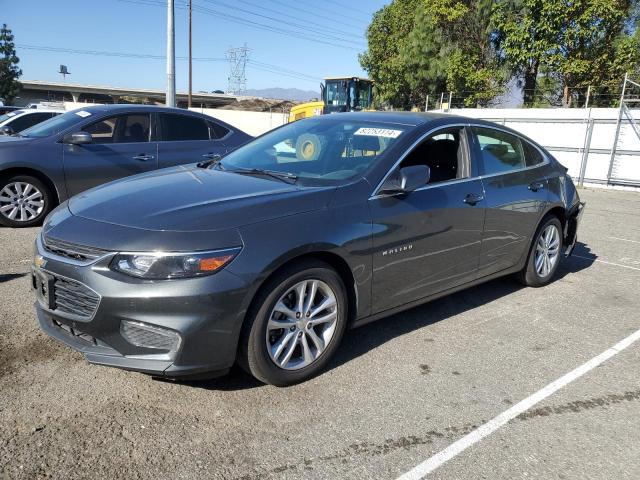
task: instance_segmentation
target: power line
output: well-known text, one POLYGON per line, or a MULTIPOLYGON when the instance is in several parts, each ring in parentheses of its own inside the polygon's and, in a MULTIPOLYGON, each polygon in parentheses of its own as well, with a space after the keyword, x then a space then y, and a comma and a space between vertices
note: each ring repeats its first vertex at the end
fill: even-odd
MULTIPOLYGON (((244 13, 277 22, 278 24, 282 23, 281 19, 271 16, 253 12, 249 10, 234 6, 219 0, 203 0, 203 1, 236 11, 244 13)), ((343 42, 354 42, 354 40, 346 39, 344 36, 340 36, 308 26, 291 22, 287 22, 287 26, 294 28, 301 29, 304 31, 308 31, 322 35, 327 38, 343 42)))
MULTIPOLYGON (((318 12, 302 8, 297 3, 296 7, 296 11, 303 12, 312 15, 316 18, 320 18, 331 21, 333 23, 341 24, 347 26, 350 28, 362 29, 362 22, 358 21, 359 25, 356 25, 342 21, 338 20, 334 17, 331 17, 319 14, 318 12)), ((290 5, 279 0, 267 0, 273 3, 278 4, 285 7, 290 8, 290 5)))
POLYGON ((362 39, 364 35, 359 35, 347 32, 346 30, 341 30, 336 28, 330 27, 325 24, 320 23, 304 18, 286 13, 281 10, 276 10, 272 8, 261 6, 247 0, 237 0, 247 5, 267 11, 275 13, 282 16, 290 18, 295 20, 302 21, 308 24, 315 25, 325 30, 343 35, 357 38, 362 39))
MULTIPOLYGON (((240 24, 261 30, 280 34, 286 36, 305 40, 331 46, 338 48, 355 51, 361 50, 349 45, 338 44, 333 42, 326 41, 323 36, 311 35, 305 34, 298 32, 293 32, 289 30, 246 19, 222 12, 219 12, 203 6, 194 4, 194 10, 204 14, 227 20, 231 22, 240 24)), ((117 0, 122 2, 150 6, 166 7, 164 3, 158 0, 117 0)), ((185 8, 185 6, 175 4, 179 8, 185 8)))
MULTIPOLYGON (((352 11, 357 13, 360 15, 369 16, 367 13, 361 10, 352 7, 347 5, 342 4, 334 0, 325 0, 325 1, 333 4, 338 6, 342 9, 344 9, 352 11)), ((361 20, 351 17, 345 16, 345 18, 349 18, 357 21, 361 21, 361 20)))
MULTIPOLYGON (((31 50, 60 53, 125 58, 129 58, 159 60, 165 60, 166 56, 162 55, 94 50, 83 50, 58 47, 42 46, 23 44, 17 44, 15 47, 27 50, 31 50)), ((247 63, 249 67, 287 77, 312 82, 316 82, 320 80, 319 78, 280 66, 253 60, 248 58, 247 63)), ((212 62, 224 62, 229 61, 223 57, 194 57, 193 61, 212 62)), ((176 59, 183 60, 187 60, 188 57, 181 56, 177 56, 176 59)))

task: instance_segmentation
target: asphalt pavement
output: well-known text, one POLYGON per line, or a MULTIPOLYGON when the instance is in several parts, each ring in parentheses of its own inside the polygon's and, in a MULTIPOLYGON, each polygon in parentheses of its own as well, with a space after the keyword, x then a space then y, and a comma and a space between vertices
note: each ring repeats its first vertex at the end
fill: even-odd
POLYGON ((574 256, 562 262, 556 282, 541 289, 524 288, 509 278, 498 279, 349 332, 327 372, 301 385, 283 389, 259 384, 238 369, 222 379, 187 383, 159 381, 144 375, 86 364, 81 355, 43 335, 36 325, 28 273, 36 231, 0 228, 0 478, 255 479, 395 479, 442 452, 457 441, 470 439, 466 448, 442 462, 426 477, 441 479, 640 479, 640 340, 626 347, 478 440, 478 429, 640 329, 640 193, 584 188, 579 193, 587 203, 574 256))

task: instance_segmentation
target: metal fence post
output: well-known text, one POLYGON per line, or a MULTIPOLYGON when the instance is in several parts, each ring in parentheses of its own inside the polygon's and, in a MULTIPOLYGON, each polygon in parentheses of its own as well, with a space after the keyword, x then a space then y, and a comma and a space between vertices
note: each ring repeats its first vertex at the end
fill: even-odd
POLYGON ((426 95, 425 106, 425 112, 428 111, 429 94, 426 95))
POLYGON ((624 99, 628 76, 628 73, 625 73, 624 81, 620 101, 620 105, 613 144, 611 150, 610 162, 607 175, 607 184, 610 184, 614 163, 617 146, 618 141, 620 132, 624 108, 624 99))
POLYGON ((594 119, 589 119, 587 125, 585 137, 585 141, 583 147, 582 157, 580 167, 578 181, 578 186, 582 187, 584 185, 584 181, 589 154, 592 136, 594 125, 594 119))

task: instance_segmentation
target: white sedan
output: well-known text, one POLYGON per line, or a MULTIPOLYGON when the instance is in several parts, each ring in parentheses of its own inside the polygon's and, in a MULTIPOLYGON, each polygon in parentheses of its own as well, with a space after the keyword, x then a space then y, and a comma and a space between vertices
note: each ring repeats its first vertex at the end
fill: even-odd
POLYGON ((37 109, 28 109, 12 110, 0 116, 0 135, 11 135, 22 131, 44 121, 61 114, 64 113, 64 110, 56 109, 39 108, 37 109))

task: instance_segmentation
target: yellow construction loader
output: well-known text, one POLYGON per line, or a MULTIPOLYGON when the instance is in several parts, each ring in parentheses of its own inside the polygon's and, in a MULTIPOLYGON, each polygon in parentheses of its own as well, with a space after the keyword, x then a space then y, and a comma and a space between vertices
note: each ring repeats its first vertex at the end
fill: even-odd
POLYGON ((355 77, 338 77, 336 78, 326 78, 323 84, 320 85, 321 91, 321 100, 317 101, 304 103, 291 108, 289 122, 292 122, 300 119, 324 114, 351 111, 371 110, 373 101, 373 94, 372 89, 373 83, 370 79, 355 77))

